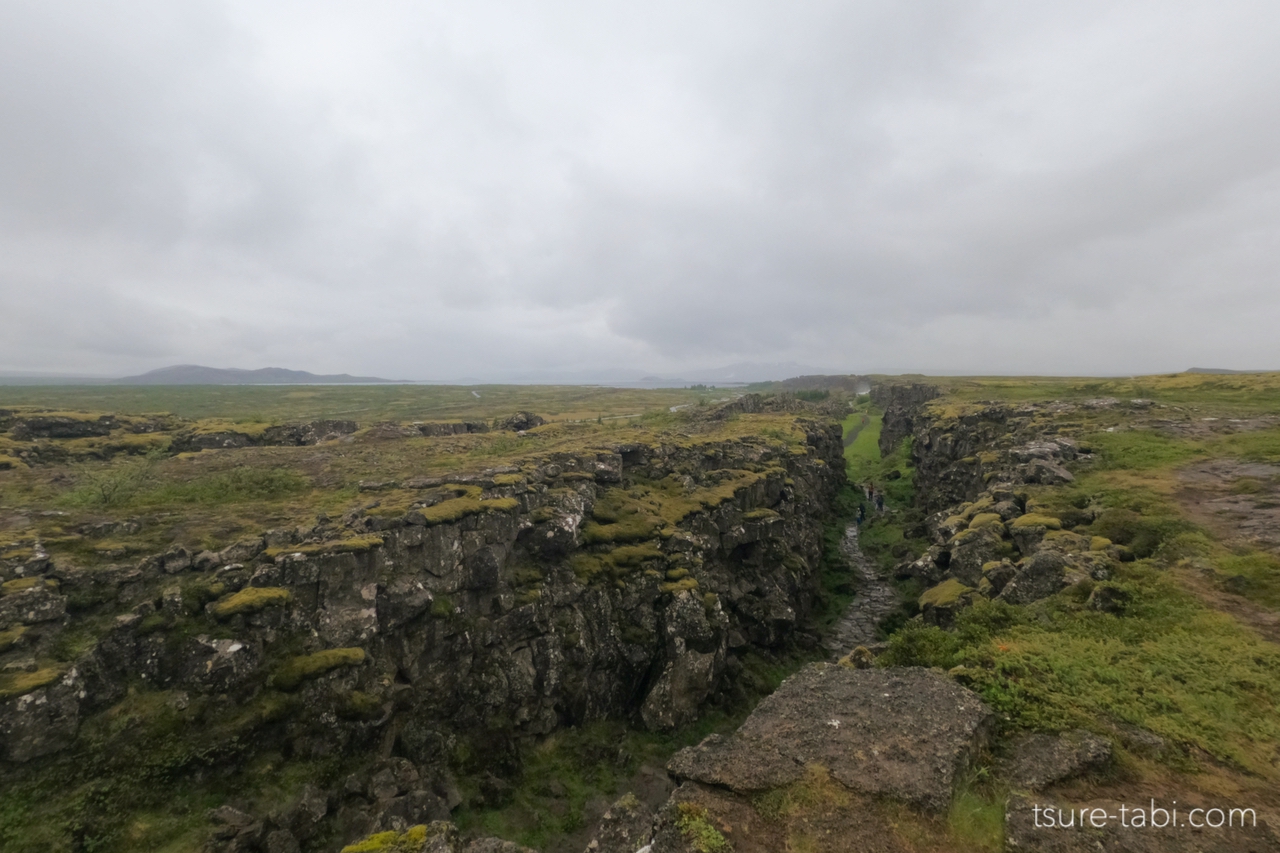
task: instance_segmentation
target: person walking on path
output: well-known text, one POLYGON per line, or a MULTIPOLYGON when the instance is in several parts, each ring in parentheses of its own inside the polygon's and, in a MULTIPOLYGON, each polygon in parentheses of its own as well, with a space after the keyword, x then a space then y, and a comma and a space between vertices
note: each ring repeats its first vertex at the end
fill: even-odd
POLYGON ((865 510, 864 506, 860 504, 857 511, 856 518, 856 525, 860 528, 865 518, 865 510))
POLYGON ((876 492, 874 500, 878 512, 883 513, 884 511, 884 496, 883 492, 876 492))

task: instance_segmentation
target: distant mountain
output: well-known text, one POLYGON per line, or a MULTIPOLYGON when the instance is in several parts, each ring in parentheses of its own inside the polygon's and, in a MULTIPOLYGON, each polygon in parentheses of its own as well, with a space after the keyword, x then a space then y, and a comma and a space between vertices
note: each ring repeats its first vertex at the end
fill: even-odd
POLYGON ((1240 370, 1216 368, 1203 368, 1193 367, 1184 372, 1191 374, 1245 374, 1273 372, 1265 370, 1240 370))
POLYGON ((230 368, 214 368, 196 365, 176 365, 151 371, 140 375, 111 380, 111 384, 124 385, 284 385, 307 384, 369 384, 392 383, 397 381, 373 377, 354 376, 347 374, 319 375, 308 372, 271 367, 253 370, 230 368))

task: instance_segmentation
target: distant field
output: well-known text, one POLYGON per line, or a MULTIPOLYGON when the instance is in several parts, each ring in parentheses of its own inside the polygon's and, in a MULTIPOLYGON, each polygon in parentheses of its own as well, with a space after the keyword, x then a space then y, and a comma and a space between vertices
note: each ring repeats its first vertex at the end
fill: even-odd
POLYGON ((479 385, 475 386, 380 386, 0 386, 0 406, 38 406, 56 410, 119 413, 167 412, 181 417, 263 421, 303 421, 324 418, 344 418, 362 422, 461 419, 489 419, 529 409, 549 420, 581 420, 641 413, 734 396, 731 391, 675 389, 626 389, 590 386, 479 385))
POLYGON ((1280 372, 1253 374, 1173 374, 1115 378, 1055 377, 919 377, 919 381, 937 385, 945 390, 949 398, 956 401, 998 400, 1004 401, 1075 400, 1103 397, 1126 399, 1143 398, 1167 404, 1194 407, 1198 409, 1239 412, 1273 411, 1280 408, 1280 372))

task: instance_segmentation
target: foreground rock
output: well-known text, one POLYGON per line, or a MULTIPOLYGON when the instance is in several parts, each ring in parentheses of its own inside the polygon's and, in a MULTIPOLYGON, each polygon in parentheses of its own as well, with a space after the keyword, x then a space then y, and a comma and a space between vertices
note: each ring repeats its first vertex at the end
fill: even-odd
POLYGON ((1057 735, 1038 733, 1024 734, 1015 739, 1011 746, 1009 759, 1005 763, 1004 768, 1011 784, 1015 787, 1037 792, 1055 783, 1089 771, 1101 769, 1110 761, 1112 753, 1111 743, 1104 738, 1084 730, 1074 730, 1057 735))
POLYGON ((774 694, 762 701, 738 732, 727 738, 711 738, 674 756, 668 768, 674 775, 743 793, 758 791, 799 780, 810 763, 824 766, 836 780, 851 790, 903 800, 938 811, 949 804, 956 774, 965 767, 986 736, 992 713, 977 696, 939 673, 921 668, 860 670, 815 663, 788 679, 774 694))

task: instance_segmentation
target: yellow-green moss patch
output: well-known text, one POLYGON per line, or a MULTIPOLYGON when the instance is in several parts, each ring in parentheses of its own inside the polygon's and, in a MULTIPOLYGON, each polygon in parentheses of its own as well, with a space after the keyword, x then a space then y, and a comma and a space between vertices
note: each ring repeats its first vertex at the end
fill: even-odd
POLYGON ((32 589, 38 586, 43 586, 43 579, 38 577, 31 577, 29 578, 20 578, 4 582, 0 587, 0 595, 8 595, 32 589))
POLYGON ((674 582, 661 584, 660 589, 662 592, 676 594, 684 591, 697 589, 698 585, 697 579, 692 577, 686 577, 682 579, 674 582))
POLYGON ((341 853, 416 853, 423 850, 428 840, 428 827, 421 825, 408 828, 403 833, 392 831, 377 833, 343 848, 341 853))
POLYGON ((457 521, 469 515, 492 511, 512 511, 520 505, 515 498, 480 499, 472 496, 467 496, 448 500, 419 510, 429 526, 457 521))
POLYGON ((1095 551, 1104 551, 1113 544, 1111 540, 1105 537, 1099 536, 1092 536, 1090 540, 1090 550, 1095 551))
POLYGON ((1011 525, 1014 528, 1024 528, 1038 526, 1042 526, 1052 530, 1057 530, 1061 529, 1061 520, 1052 516, 1036 513, 1029 513, 1014 520, 1011 525))
POLYGON ((985 527, 998 525, 1002 523, 1001 516, 997 513, 979 513, 972 518, 970 522, 970 529, 979 529, 985 527))
POLYGON ((288 660, 277 669, 271 680, 271 684, 278 689, 288 691, 296 689, 303 681, 316 678, 337 668, 361 665, 367 656, 363 648, 353 647, 325 650, 314 654, 298 656, 288 660))
POLYGON ((0 674, 0 699, 6 699, 24 695, 54 682, 64 674, 65 668, 58 666, 42 667, 33 672, 21 672, 0 674))
POLYGON ((947 606, 956 602, 965 595, 974 591, 971 587, 965 585, 956 579, 950 578, 924 592, 920 597, 919 604, 922 608, 947 606))
POLYGON ((268 607, 283 606, 291 600, 291 595, 288 589, 268 587, 248 587, 212 605, 212 612, 215 617, 223 619, 242 614, 256 613, 268 607))
POLYGON ((606 559, 614 565, 621 567, 633 567, 638 566, 645 561, 655 559, 661 559, 665 556, 656 546, 649 544, 620 546, 609 553, 606 559))
POLYGON ((266 549, 265 554, 273 558, 282 554, 289 554, 300 553, 306 555, 346 553, 360 553, 384 546, 384 539, 378 535, 366 535, 324 542, 310 545, 274 547, 266 549))
POLYGON ((0 653, 6 652, 20 641, 22 637, 29 629, 25 626, 19 625, 4 631, 0 631, 0 653))

